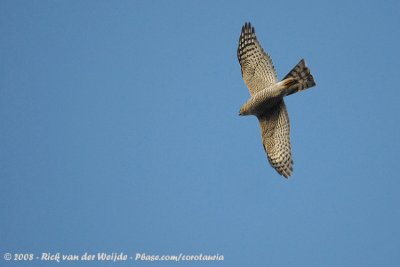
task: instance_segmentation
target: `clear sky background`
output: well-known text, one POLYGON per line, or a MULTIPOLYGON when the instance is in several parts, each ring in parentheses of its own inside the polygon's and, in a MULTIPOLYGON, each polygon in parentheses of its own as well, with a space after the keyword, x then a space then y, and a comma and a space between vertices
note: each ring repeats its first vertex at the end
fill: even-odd
MULTIPOLYGON (((4 1, 0 2, 0 199, 0 266, 15 266, 19 263, 3 261, 3 253, 81 253, 113 252, 157 254, 223 254, 223 262, 150 262, 106 263, 113 266, 399 266, 400 230, 399 120, 400 110, 399 72, 400 68, 400 1, 390 1, 4 1), (241 28, 245 21, 251 21, 263 47, 271 55, 279 77, 283 77, 301 58, 305 58, 318 86, 286 98, 291 123, 294 175, 287 181, 270 167, 262 146, 256 117, 238 117, 238 111, 249 95, 242 79, 236 53, 241 28)), ((96 266, 100 264, 79 262, 83 266, 96 266)), ((77 264, 63 263, 59 266, 72 266, 77 264)))

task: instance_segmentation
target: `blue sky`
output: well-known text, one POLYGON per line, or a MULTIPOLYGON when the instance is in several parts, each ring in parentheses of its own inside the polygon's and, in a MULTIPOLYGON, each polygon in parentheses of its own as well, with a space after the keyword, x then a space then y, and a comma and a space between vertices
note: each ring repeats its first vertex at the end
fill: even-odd
MULTIPOLYGON (((29 265, 33 262, 5 262, 3 253, 33 253, 38 256, 43 252, 71 254, 114 252, 156 254, 222 254, 226 260, 219 262, 179 262, 184 266, 398 266, 400 242, 400 184, 398 172, 400 96, 397 79, 400 66, 400 5, 397 1, 76 1, 0 1, 0 8, 0 162, 0 217, 0 260, 4 266, 29 265), (271 55, 279 77, 283 77, 301 58, 305 58, 318 86, 286 98, 291 123, 294 175, 286 181, 270 167, 262 147, 257 119, 253 117, 238 117, 238 111, 249 95, 241 77, 236 52, 241 27, 245 21, 251 21, 263 47, 271 55)), ((177 266, 174 262, 129 262, 103 264, 109 266, 177 266)), ((83 266, 98 266, 99 263, 78 262, 83 266)), ((77 263, 62 262, 59 266, 71 266, 77 263)))

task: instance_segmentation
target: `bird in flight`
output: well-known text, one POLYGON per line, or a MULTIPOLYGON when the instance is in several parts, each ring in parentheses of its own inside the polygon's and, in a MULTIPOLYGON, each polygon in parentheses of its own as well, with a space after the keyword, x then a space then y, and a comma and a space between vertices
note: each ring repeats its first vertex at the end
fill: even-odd
POLYGON ((291 154, 290 131, 290 125, 287 110, 283 98, 289 95, 307 89, 316 85, 308 67, 303 59, 279 82, 271 58, 264 51, 257 39, 254 28, 249 22, 244 24, 241 31, 237 52, 237 56, 240 64, 243 79, 249 90, 251 97, 240 109, 239 115, 255 115, 258 119, 260 127, 263 146, 272 167, 281 175, 287 178, 293 173, 293 162, 291 154))

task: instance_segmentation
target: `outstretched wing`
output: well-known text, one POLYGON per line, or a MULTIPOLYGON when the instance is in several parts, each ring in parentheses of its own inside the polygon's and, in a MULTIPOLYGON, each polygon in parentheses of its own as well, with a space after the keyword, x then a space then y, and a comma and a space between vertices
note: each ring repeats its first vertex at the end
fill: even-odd
POLYGON ((284 101, 282 101, 270 109, 267 110, 265 114, 258 116, 261 132, 263 145, 268 157, 269 162, 276 170, 280 174, 287 178, 290 176, 293 170, 293 162, 291 154, 290 133, 290 125, 287 110, 284 101))
POLYGON ((271 59, 267 53, 265 53, 256 37, 255 30, 250 23, 246 23, 242 28, 237 53, 238 59, 241 66, 242 76, 249 90, 251 95, 253 95, 259 91, 277 82, 277 76, 271 59))

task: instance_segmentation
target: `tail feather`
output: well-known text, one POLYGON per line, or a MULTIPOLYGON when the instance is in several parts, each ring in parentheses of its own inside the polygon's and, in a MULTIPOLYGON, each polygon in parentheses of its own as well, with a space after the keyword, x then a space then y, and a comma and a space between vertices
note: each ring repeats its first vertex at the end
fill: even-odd
POLYGON ((304 59, 301 59, 299 63, 282 79, 284 80, 290 78, 294 79, 296 81, 289 87, 289 91, 287 95, 289 95, 302 90, 312 87, 316 85, 313 77, 311 73, 310 74, 310 70, 306 65, 304 59))

